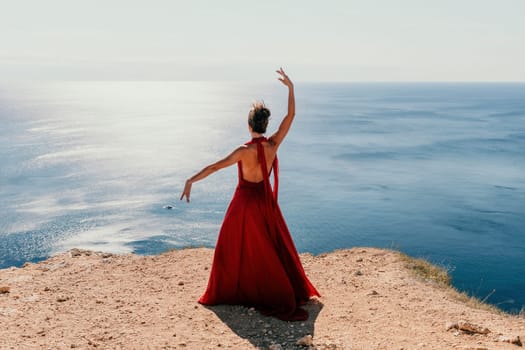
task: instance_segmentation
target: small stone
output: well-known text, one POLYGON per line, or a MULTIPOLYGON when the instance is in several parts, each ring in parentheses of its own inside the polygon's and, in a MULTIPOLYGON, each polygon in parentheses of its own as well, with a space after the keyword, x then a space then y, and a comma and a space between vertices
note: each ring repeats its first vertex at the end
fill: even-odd
POLYGON ((10 293, 10 287, 8 286, 3 286, 1 287, 0 288, 0 294, 5 294, 10 293))
POLYGON ((521 347, 523 345, 519 336, 511 337, 504 336, 500 336, 498 339, 499 342, 505 342, 513 344, 521 347))
POLYGON ((446 329, 446 331, 448 331, 452 329, 458 329, 458 324, 453 322, 447 322, 445 327, 446 329))
POLYGON ((104 258, 108 258, 113 256, 115 254, 105 252, 103 253, 101 253, 101 257, 104 258))
POLYGON ((364 274, 359 270, 358 270, 353 274, 356 276, 360 276, 364 274))
POLYGON ((488 328, 482 327, 478 325, 473 324, 467 321, 462 320, 458 322, 458 329, 468 333, 488 334, 490 331, 488 328))
POLYGON ((184 282, 183 281, 179 281, 178 284, 179 286, 183 286, 184 284, 184 282))
POLYGON ((74 248, 69 251, 69 252, 71 256, 72 257, 76 257, 82 255, 82 251, 81 250, 77 248, 74 248))
POLYGON ((283 349, 281 345, 282 344, 271 344, 268 349, 269 350, 281 350, 283 349))
POLYGON ((70 299, 69 298, 69 297, 61 295, 57 297, 56 300, 58 302, 64 302, 70 299))
POLYGON ((76 344, 72 344, 71 343, 70 348, 75 348, 78 346, 76 344))
POLYGON ((296 344, 301 346, 305 346, 308 347, 313 345, 313 340, 311 335, 307 335, 297 340, 296 344))
POLYGON ((377 295, 380 294, 376 291, 374 290, 373 289, 369 295, 377 295))

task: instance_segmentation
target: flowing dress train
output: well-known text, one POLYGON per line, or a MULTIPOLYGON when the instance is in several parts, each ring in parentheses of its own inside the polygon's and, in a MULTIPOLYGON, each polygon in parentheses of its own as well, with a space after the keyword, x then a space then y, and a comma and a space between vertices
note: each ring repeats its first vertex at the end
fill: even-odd
POLYGON ((254 139, 246 144, 256 144, 258 158, 264 178, 261 182, 256 183, 243 180, 242 163, 238 163, 239 182, 225 216, 216 245, 210 277, 206 291, 198 301, 203 305, 236 304, 256 307, 264 314, 287 320, 305 319, 309 315, 303 310, 299 310, 297 306, 305 304, 312 296, 321 296, 306 276, 294 244, 277 201, 278 187, 278 163, 277 155, 271 167, 274 175, 274 187, 272 191, 262 143, 268 140, 263 137, 254 139))

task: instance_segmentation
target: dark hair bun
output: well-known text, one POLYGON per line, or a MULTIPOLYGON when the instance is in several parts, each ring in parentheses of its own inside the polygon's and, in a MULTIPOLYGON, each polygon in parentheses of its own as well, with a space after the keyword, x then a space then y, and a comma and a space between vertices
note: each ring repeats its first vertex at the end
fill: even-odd
POLYGON ((271 113, 269 109, 265 106, 263 102, 257 102, 253 104, 251 109, 249 113, 248 122, 250 126, 254 132, 264 134, 266 130, 271 113))

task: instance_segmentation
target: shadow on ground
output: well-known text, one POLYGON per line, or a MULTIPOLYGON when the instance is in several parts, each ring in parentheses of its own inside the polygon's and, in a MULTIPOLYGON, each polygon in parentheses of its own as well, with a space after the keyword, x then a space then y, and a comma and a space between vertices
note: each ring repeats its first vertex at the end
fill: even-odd
POLYGON ((312 299, 303 308, 309 312, 309 319, 305 321, 293 322, 282 321, 272 317, 267 317, 252 309, 246 307, 234 305, 229 305, 209 306, 207 308, 215 313, 221 321, 225 323, 232 331, 240 337, 246 339, 257 348, 268 349, 269 345, 280 344, 283 350, 290 349, 305 349, 305 347, 296 344, 297 340, 307 335, 314 336, 315 322, 324 305, 317 299, 312 299))

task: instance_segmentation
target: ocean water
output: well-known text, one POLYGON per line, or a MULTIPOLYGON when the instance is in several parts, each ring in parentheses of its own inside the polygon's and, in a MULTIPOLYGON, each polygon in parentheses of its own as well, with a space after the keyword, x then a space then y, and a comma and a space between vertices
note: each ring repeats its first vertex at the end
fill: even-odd
MULTIPOLYGON (((317 253, 356 246, 392 247, 448 268, 455 286, 509 311, 519 311, 525 304, 525 84, 356 84, 296 84, 297 116, 291 131, 279 152, 281 169, 280 204, 299 251, 317 253)), ((0 268, 41 260, 54 253, 76 247, 115 252, 158 253, 171 248, 214 246, 220 224, 237 181, 236 167, 228 168, 194 185, 191 204, 178 201, 185 179, 207 164, 222 157, 249 138, 245 119, 252 100, 263 99, 273 112, 269 133, 275 130, 286 109, 286 89, 277 82, 269 84, 206 82, 50 82, 0 85, 0 268)))

